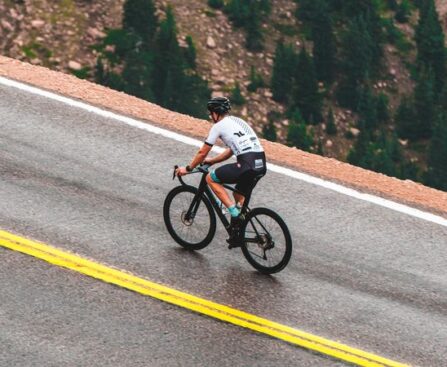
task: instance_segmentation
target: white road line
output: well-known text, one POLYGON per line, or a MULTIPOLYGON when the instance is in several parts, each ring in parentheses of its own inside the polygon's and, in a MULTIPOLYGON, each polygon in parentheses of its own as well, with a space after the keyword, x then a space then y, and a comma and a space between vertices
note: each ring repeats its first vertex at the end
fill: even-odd
MULTIPOLYGON (((16 88, 24 91, 64 103, 70 106, 79 108, 106 118, 113 119, 134 127, 175 140, 179 142, 198 147, 203 146, 203 141, 195 139, 164 129, 151 125, 147 123, 96 107, 83 102, 78 101, 50 92, 18 82, 0 76, 0 84, 7 86, 16 88)), ((276 165, 272 164, 268 164, 268 169, 281 174, 316 185, 365 201, 384 207, 421 219, 447 227, 447 219, 436 215, 376 196, 359 192, 350 188, 303 173, 276 165)), ((224 149, 217 147, 212 148, 217 152, 221 152, 224 149)))

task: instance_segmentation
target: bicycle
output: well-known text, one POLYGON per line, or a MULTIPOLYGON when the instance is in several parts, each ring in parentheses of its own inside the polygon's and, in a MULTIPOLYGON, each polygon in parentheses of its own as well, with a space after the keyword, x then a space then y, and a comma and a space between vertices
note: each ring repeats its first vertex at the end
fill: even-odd
MULTIPOLYGON (((198 187, 186 184, 182 177, 176 176, 174 171, 173 179, 178 178, 181 184, 170 191, 164 200, 163 214, 166 227, 173 239, 184 248, 190 250, 200 250, 206 247, 213 240, 216 230, 216 213, 230 236, 231 230, 230 223, 222 211, 223 205, 206 183, 209 165, 202 165, 195 168, 190 174, 203 173, 198 187)), ((261 273, 270 274, 278 272, 284 269, 290 260, 292 252, 292 242, 290 233, 287 226, 281 217, 271 209, 261 207, 252 209, 248 206, 251 194, 245 198, 241 211, 238 238, 242 252, 249 263, 261 273)), ((228 184, 223 184, 226 189, 243 194, 228 184)))

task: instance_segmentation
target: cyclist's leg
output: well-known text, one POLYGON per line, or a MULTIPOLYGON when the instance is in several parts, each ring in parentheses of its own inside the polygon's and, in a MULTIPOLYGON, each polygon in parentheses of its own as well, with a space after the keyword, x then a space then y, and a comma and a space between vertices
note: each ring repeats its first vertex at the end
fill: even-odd
POLYGON ((226 191, 222 184, 225 183, 231 184, 236 183, 239 177, 243 172, 241 165, 237 163, 230 164, 224 165, 212 171, 208 174, 206 178, 207 182, 213 191, 216 195, 227 208, 231 207, 235 204, 226 191))
POLYGON ((213 179, 210 173, 206 176, 206 180, 208 184, 211 188, 214 193, 225 206, 228 207, 234 205, 228 194, 223 186, 219 183, 213 180, 213 179))

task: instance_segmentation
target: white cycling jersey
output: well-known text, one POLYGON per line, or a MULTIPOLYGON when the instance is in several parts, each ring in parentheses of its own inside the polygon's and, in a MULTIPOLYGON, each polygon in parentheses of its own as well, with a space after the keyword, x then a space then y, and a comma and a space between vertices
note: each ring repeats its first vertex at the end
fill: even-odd
POLYGON ((243 119, 232 116, 226 116, 212 127, 205 142, 206 144, 211 146, 215 144, 219 137, 232 151, 235 156, 251 152, 262 152, 264 151, 257 136, 251 127, 243 119))

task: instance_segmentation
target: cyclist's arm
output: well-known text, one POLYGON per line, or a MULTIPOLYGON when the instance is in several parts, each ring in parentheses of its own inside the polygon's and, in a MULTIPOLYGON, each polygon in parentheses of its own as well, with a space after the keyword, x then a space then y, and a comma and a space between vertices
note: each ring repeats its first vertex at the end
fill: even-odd
POLYGON ((189 165, 191 169, 195 168, 198 165, 203 162, 212 148, 213 147, 205 143, 199 150, 189 165))
POLYGON ((219 163, 226 160, 230 158, 233 154, 232 150, 230 148, 226 148, 224 151, 215 157, 206 159, 205 162, 205 163, 213 165, 214 164, 219 163))

